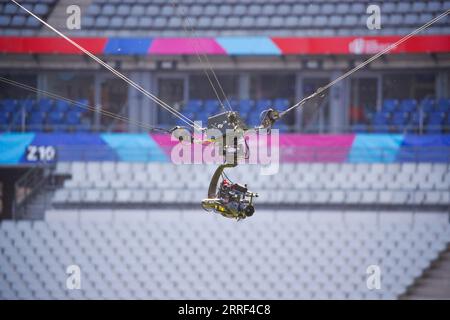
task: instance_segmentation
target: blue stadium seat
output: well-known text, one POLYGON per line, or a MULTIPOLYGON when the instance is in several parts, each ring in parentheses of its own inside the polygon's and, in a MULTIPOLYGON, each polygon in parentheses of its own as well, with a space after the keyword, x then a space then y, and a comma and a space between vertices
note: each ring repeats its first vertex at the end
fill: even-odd
POLYGON ((13 16, 13 17, 10 24, 13 27, 20 27, 24 26, 26 21, 26 17, 25 16, 17 15, 15 16, 13 16))
POLYGON ((423 111, 427 113, 433 112, 435 105, 435 101, 434 99, 426 98, 420 102, 420 106, 423 111))
POLYGON ((228 102, 228 103, 225 101, 224 102, 223 101, 224 105, 228 106, 228 105, 229 102, 229 104, 233 110, 239 110, 239 101, 235 99, 229 99, 228 102))
POLYGON ((56 102, 54 110, 60 112, 65 112, 69 109, 70 105, 67 101, 61 100, 56 101, 56 102))
POLYGON ((27 16, 26 24, 25 22, 26 27, 33 28, 38 28, 42 25, 41 24, 38 20, 31 16, 29 16, 28 18, 27 16))
POLYGON ((91 4, 87 9, 86 13, 90 15, 99 15, 101 13, 101 9, 100 6, 94 3, 95 4, 91 4))
POLYGON ((40 99, 38 102, 38 110, 42 112, 48 112, 52 109, 53 103, 53 101, 49 99, 40 99))
POLYGON ((261 111, 266 110, 272 106, 272 101, 268 99, 261 99, 256 102, 256 109, 257 111, 261 111))
POLYGON ((255 111, 248 113, 247 124, 250 126, 255 126, 259 125, 261 121, 260 118, 260 113, 255 111))
MULTIPOLYGON (((76 102, 85 106, 88 106, 89 104, 89 103, 88 99, 77 99, 76 102)), ((81 108, 79 109, 83 111, 82 112, 88 111, 87 110, 87 109, 79 107, 81 108)))
POLYGON ((186 104, 184 108, 185 111, 189 111, 196 112, 202 109, 203 101, 201 100, 189 100, 186 104))
POLYGON ((127 28, 135 28, 139 25, 137 17, 133 16, 127 16, 124 22, 124 27, 127 28))
POLYGON ((275 99, 273 105, 276 110, 286 110, 289 106, 289 101, 288 99, 284 99, 278 98, 279 99, 275 99))
POLYGON ((5 27, 9 25, 11 20, 12 19, 8 16, 2 15, 0 15, 0 26, 5 27))
POLYGON ((26 124, 26 114, 25 114, 22 112, 17 112, 13 114, 12 115, 12 124, 13 128, 19 128, 23 125, 26 124))
POLYGON ((117 16, 115 16, 111 18, 110 23, 110 27, 113 28, 118 29, 123 27, 124 21, 123 17, 117 16))
POLYGON ((16 13, 18 10, 18 6, 13 3, 8 3, 4 6, 3 11, 4 14, 12 15, 16 14, 16 13))
POLYGON ((127 16, 129 15, 131 10, 131 6, 127 4, 122 4, 117 7, 117 11, 116 12, 118 15, 127 16))
POLYGON ((204 111, 209 114, 213 114, 217 112, 220 107, 220 105, 219 101, 215 100, 206 100, 204 106, 204 111))
POLYGON ((100 28, 105 28, 109 26, 109 19, 107 17, 103 16, 99 16, 95 21, 95 27, 100 28))
POLYGON ((42 131, 44 126, 45 120, 45 114, 39 111, 35 111, 31 113, 28 119, 28 123, 27 124, 29 129, 33 131, 42 131))
POLYGON ((7 112, 12 113, 18 110, 17 109, 18 104, 17 100, 11 99, 5 99, 1 101, 1 103, 3 111, 7 112))
POLYGON ((49 13, 49 9, 48 5, 40 3, 37 4, 36 3, 33 9, 34 13, 39 16, 44 16, 48 14, 49 13))
POLYGON ((413 99, 405 99, 401 101, 400 105, 399 110, 403 112, 412 112, 416 110, 417 106, 417 100, 413 99))
POLYGON ((28 113, 32 111, 35 104, 35 100, 31 99, 24 99, 19 101, 20 106, 28 113))
POLYGON ((445 113, 450 111, 450 99, 446 98, 440 98, 437 104, 436 111, 442 112, 446 112, 445 113))
POLYGON ((388 121, 390 117, 389 113, 383 112, 378 112, 370 116, 373 130, 376 132, 388 132, 389 128, 388 121))
POLYGON ((76 125, 80 124, 81 117, 81 113, 77 111, 69 111, 66 116, 66 123, 69 125, 76 125))
POLYGON ((61 124, 63 122, 64 118, 64 113, 57 111, 53 111, 49 113, 47 117, 47 121, 48 123, 53 125, 57 124, 61 124))
POLYGON ((389 112, 381 111, 380 111, 371 115, 370 118, 372 119, 372 123, 377 124, 387 124, 388 121, 390 117, 391 116, 389 112))
POLYGON ((419 112, 415 112, 411 114, 409 123, 413 126, 417 127, 418 126, 421 124, 425 123, 426 115, 427 114, 419 112))
POLYGON ((242 112, 246 112, 248 113, 253 107, 255 103, 253 100, 249 99, 242 99, 244 100, 240 100, 239 105, 239 110, 242 112))
POLYGON ((385 99, 383 103, 382 110, 384 112, 391 112, 395 111, 398 105, 398 100, 396 99, 385 99))
POLYGON ((402 112, 394 112, 391 117, 391 124, 395 126, 402 126, 406 124, 408 119, 408 113, 402 112))
POLYGON ((412 6, 412 11, 422 13, 420 12, 424 12, 426 9, 426 2, 416 1, 418 2, 414 2, 412 6))
POLYGON ((9 113, 2 111, 0 111, 0 130, 5 129, 5 125, 6 127, 9 123, 9 119, 10 117, 9 113))
POLYGON ((438 125, 442 124, 445 119, 445 113, 441 112, 433 112, 428 114, 427 123, 433 125, 438 125))
POLYGON ((427 8, 429 12, 435 12, 437 13, 441 11, 441 6, 440 2, 436 1, 431 1, 429 2, 428 3, 428 8, 427 8))
MULTIPOLYGON (((115 15, 116 11, 116 7, 115 6, 110 4, 107 4, 102 7, 101 11, 99 10, 97 14, 101 14, 109 16, 111 16, 115 15)), ((96 8, 95 8, 91 10, 94 10, 95 12, 96 8)))

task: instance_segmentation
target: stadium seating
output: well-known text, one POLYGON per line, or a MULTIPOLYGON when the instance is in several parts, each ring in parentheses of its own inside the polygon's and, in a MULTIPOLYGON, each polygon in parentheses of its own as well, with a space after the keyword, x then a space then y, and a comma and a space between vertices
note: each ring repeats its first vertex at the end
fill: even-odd
MULTIPOLYGON (((34 34, 40 30, 43 25, 33 17, 29 15, 12 2, 4 1, 0 5, 0 34, 23 34, 21 35, 34 34)), ((57 0, 25 0, 20 2, 22 5, 40 17, 46 19, 53 9, 57 2, 57 0)))
MULTIPOLYGON (((190 23, 204 35, 244 35, 248 34, 316 36, 353 35, 362 35, 370 33, 363 22, 360 27, 355 27, 366 13, 366 4, 360 1, 352 3, 339 3, 329 0, 312 3, 308 2, 294 2, 289 0, 260 2, 252 1, 224 3, 220 1, 182 0, 176 1, 175 5, 164 1, 158 1, 146 4, 138 1, 116 2, 101 0, 96 0, 88 8, 84 21, 94 30, 100 30, 111 27, 117 30, 127 30, 135 33, 145 29, 146 34, 169 35, 178 34, 183 31, 183 17, 189 17, 190 23)), ((446 1, 433 1, 426 4, 412 4, 407 1, 396 1, 390 0, 383 2, 381 9, 385 18, 384 27, 379 31, 383 34, 396 34, 406 28, 410 28, 429 21, 432 17, 450 7, 450 3, 446 1)), ((428 29, 427 33, 445 33, 449 26, 448 22, 428 29)))
MULTIPOLYGON (((106 30, 111 30, 121 34, 155 36, 177 36, 184 32, 183 19, 189 16, 189 24, 192 25, 204 35, 216 36, 220 35, 321 36, 367 35, 371 33, 365 26, 367 4, 362 1, 340 3, 332 0, 326 0, 314 2, 283 0, 233 2, 193 0, 178 0, 173 3, 162 1, 145 2, 137 0, 120 1, 94 0, 86 9, 82 22, 85 27, 83 31, 86 35, 100 35, 106 30), (355 27, 363 19, 359 27, 355 27)), ((383 15, 383 28, 376 31, 380 34, 398 34, 424 23, 450 7, 450 2, 446 0, 431 1, 426 3, 389 0, 382 3, 381 8, 383 15)), ((40 26, 36 20, 28 16, 12 3, 1 3, 0 32, 4 34, 25 34, 39 30, 40 26)), ((46 18, 58 2, 54 0, 26 0, 22 2, 35 13, 46 18)), ((450 26, 448 22, 443 22, 429 28, 424 32, 431 34, 447 34, 450 26)))
MULTIPOLYGON (((415 163, 391 164, 376 163, 372 164, 323 164, 319 163, 303 164, 285 164, 280 167, 280 172, 273 176, 264 176, 260 174, 260 167, 253 165, 242 165, 229 172, 229 177, 237 182, 249 183, 249 187, 260 194, 256 204, 308 205, 312 204, 369 206, 375 204, 405 206, 446 206, 450 204, 450 169, 448 164, 415 163)), ((150 163, 75 162, 71 163, 59 163, 56 172, 68 174, 73 177, 65 181, 64 187, 56 192, 53 199, 53 204, 62 207, 69 205, 133 204, 166 203, 181 203, 198 204, 199 200, 206 197, 206 191, 215 166, 207 165, 176 165, 164 163, 150 163)))
MULTIPOLYGON (((192 119, 206 123, 209 116, 222 112, 230 106, 235 111, 239 112, 243 120, 250 126, 258 126, 261 121, 261 113, 269 108, 275 108, 279 110, 286 110, 289 106, 289 100, 280 98, 272 100, 267 99, 255 100, 249 99, 225 101, 223 103, 223 108, 217 100, 200 100, 196 99, 187 101, 182 111, 185 116, 192 119)), ((287 132, 289 129, 285 122, 281 120, 273 127, 283 132, 287 132)), ((181 120, 176 123, 179 125, 184 125, 181 120)))
MULTIPOLYGON (((84 130, 85 126, 82 122, 83 116, 87 110, 76 105, 72 105, 65 101, 48 99, 44 98, 39 100, 27 99, 18 100, 8 99, 0 100, 0 131, 22 131, 23 128, 28 131, 77 131, 84 130)), ((88 104, 84 98, 77 101, 83 104, 88 104)), ((88 118, 83 120, 89 120, 88 118)))
POLYGON ((412 99, 405 99, 401 101, 393 99, 385 99, 382 106, 381 110, 367 115, 368 123, 359 123, 353 126, 353 132, 359 132, 365 131, 382 133, 387 132, 408 132, 412 133, 421 131, 427 133, 433 133, 437 134, 450 132, 450 99, 442 98, 437 100, 429 98, 419 101, 412 99))
POLYGON ((445 214, 374 212, 355 213, 335 212, 317 212, 261 211, 258 216, 239 223, 199 211, 177 211, 163 210, 150 212, 111 210, 95 211, 71 212, 52 212, 45 221, 0 222, 0 299, 281 299, 396 299, 425 270, 450 241, 450 228, 445 214), (69 265, 79 265, 81 273, 81 290, 69 290, 66 286, 67 277, 66 270, 69 265), (369 290, 367 286, 367 267, 378 264, 381 272, 381 289, 369 290))
MULTIPOLYGON (((397 132, 404 132, 415 133, 421 130, 425 133, 450 133, 450 99, 442 98, 437 100, 428 98, 420 101, 413 99, 396 100, 386 99, 383 104, 381 110, 367 115, 368 122, 355 124, 350 129, 354 132, 374 132, 378 133, 397 132)), ((71 105, 65 101, 55 101, 48 99, 33 100, 29 99, 17 100, 5 99, 0 101, 0 131, 22 131, 22 124, 25 123, 25 129, 29 131, 41 131, 46 130, 51 131, 59 129, 74 131, 90 129, 88 124, 82 120, 86 110, 76 106, 71 105)), ((270 100, 266 99, 256 100, 247 99, 222 102, 226 108, 229 104, 234 110, 239 112, 246 123, 251 126, 256 126, 260 124, 261 112, 270 107, 280 110, 284 110, 290 106, 289 100, 281 98, 270 100)), ((206 123, 209 116, 224 111, 217 100, 196 100, 187 100, 181 112, 189 118, 206 123)), ((288 126, 284 121, 280 121, 274 126, 282 132, 289 132, 293 130, 293 126, 288 126)), ((80 100, 81 103, 86 104, 87 100, 80 100)), ((180 121, 177 125, 184 125, 180 121)))

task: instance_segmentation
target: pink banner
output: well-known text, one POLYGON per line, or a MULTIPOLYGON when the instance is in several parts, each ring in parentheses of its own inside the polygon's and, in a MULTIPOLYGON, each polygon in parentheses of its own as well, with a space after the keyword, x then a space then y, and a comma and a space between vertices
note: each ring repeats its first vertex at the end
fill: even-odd
POLYGON ((281 162, 345 162, 352 146, 355 135, 351 134, 345 135, 319 135, 313 134, 309 135, 303 134, 285 134, 280 136, 280 158, 281 162))
POLYGON ((174 55, 187 54, 192 55, 197 53, 202 54, 221 55, 221 54, 225 55, 226 53, 224 49, 217 43, 215 39, 209 38, 156 38, 152 43, 149 49, 149 54, 174 55))
MULTIPOLYGON (((280 137, 280 161, 285 163, 310 162, 345 162, 351 149, 355 136, 354 134, 339 135, 295 134, 282 134, 280 137)), ((156 134, 151 136, 166 154, 169 155, 172 149, 179 141, 171 141, 171 136, 167 134, 156 134)))

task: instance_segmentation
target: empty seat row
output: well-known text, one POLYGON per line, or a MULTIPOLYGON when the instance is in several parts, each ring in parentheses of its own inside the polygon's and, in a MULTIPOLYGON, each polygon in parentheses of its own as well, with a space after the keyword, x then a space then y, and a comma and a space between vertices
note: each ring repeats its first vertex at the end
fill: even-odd
MULTIPOLYGON (((440 191, 450 189, 450 171, 447 164, 408 163, 402 164, 298 164, 281 164, 279 172, 272 176, 261 175, 261 167, 254 165, 242 165, 229 172, 230 177, 234 182, 251 181, 252 188, 263 189, 290 189, 299 191, 308 190, 387 190, 420 191, 433 190, 440 191)), ((175 180, 178 188, 194 189, 206 187, 216 167, 209 165, 175 165, 168 163, 136 163, 93 162, 89 163, 59 163, 55 173, 70 175, 71 179, 65 180, 64 188, 88 188, 111 189, 129 188, 133 190, 141 188, 154 190, 163 189, 173 189, 175 180)))
MULTIPOLYGON (((350 190, 294 190, 290 189, 282 190, 272 190, 258 189, 259 197, 256 204, 279 204, 283 205, 302 204, 317 204, 340 205, 350 204, 355 205, 371 205, 375 204, 386 205, 439 205, 441 206, 450 204, 450 194, 448 190, 440 191, 372 191, 350 190)), ((65 188, 57 191, 53 198, 52 202, 57 205, 66 204, 102 204, 119 203, 128 204, 139 203, 146 204, 153 203, 170 204, 185 203, 198 204, 202 199, 206 198, 206 191, 201 189, 193 189, 189 190, 181 189, 166 189, 160 190, 156 189, 93 189, 89 188, 77 189, 69 189, 65 188)))
MULTIPOLYGON (((410 214, 397 214, 396 220, 374 223, 376 215, 373 211, 350 216, 337 212, 259 212, 262 218, 242 223, 229 223, 203 211, 172 211, 150 212, 143 216, 129 210, 106 216, 112 211, 83 211, 76 220, 64 219, 65 211, 54 212, 54 219, 45 221, 0 221, 0 299, 284 299, 394 299, 401 295, 444 249, 450 241, 450 227, 443 214, 431 216, 424 212, 414 224, 410 214), (377 264, 382 272, 382 289, 371 291, 367 289, 367 267, 377 264), (68 265, 79 266, 81 274, 81 290, 67 290, 68 265), (231 239, 246 238, 245 246, 238 245, 231 239), (238 267, 241 272, 222 272, 238 267)), ((383 212, 383 219, 391 216, 393 212, 383 212)))
MULTIPOLYGON (((115 15, 126 15, 170 16, 176 15, 199 16, 259 16, 263 15, 274 16, 284 16, 292 14, 301 15, 315 15, 322 14, 326 15, 365 14, 367 7, 366 3, 358 2, 353 3, 341 2, 341 3, 322 1, 323 2, 305 4, 299 3, 279 3, 281 4, 251 2, 247 4, 241 3, 219 4, 205 4, 185 3, 182 1, 172 4, 164 3, 164 5, 135 3, 112 3, 96 1, 88 7, 88 15, 104 15, 108 16, 115 15)), ((389 1, 385 1, 381 6, 382 11, 386 14, 397 14, 422 13, 424 12, 435 13, 443 10, 450 5, 447 1, 443 3, 436 1, 411 3, 406 1, 399 2, 389 1)))

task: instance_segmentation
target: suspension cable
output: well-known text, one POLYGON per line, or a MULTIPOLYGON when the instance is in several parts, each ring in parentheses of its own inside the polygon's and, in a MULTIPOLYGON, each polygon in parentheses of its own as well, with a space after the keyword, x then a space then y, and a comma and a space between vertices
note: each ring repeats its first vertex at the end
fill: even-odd
POLYGON ((160 106, 181 120, 189 126, 198 129, 202 129, 199 125, 195 123, 190 119, 185 116, 177 110, 146 90, 141 86, 134 82, 118 71, 103 61, 83 47, 43 20, 26 8, 24 7, 15 0, 10 0, 15 4, 32 16, 47 27, 56 33, 85 54, 121 79, 153 101, 160 106))
POLYGON ((190 35, 194 41, 196 45, 194 48, 198 59, 201 64, 206 64, 206 67, 202 67, 203 71, 205 74, 223 110, 227 111, 227 110, 223 103, 222 99, 226 102, 229 112, 233 110, 230 103, 228 98, 216 74, 208 57, 205 53, 200 53, 203 48, 199 40, 193 24, 183 8, 177 5, 174 0, 171 0, 172 5, 174 8, 175 12, 182 21, 182 25, 184 30, 186 34, 190 35), (215 81, 218 87, 218 91, 208 72, 208 70, 211 72, 213 80, 215 81), (177 12, 177 8, 182 8, 180 9, 181 13, 177 12), (219 90, 222 96, 221 98, 219 94, 219 90))
POLYGON ((383 50, 368 59, 339 77, 329 83, 323 87, 319 88, 316 92, 304 98, 297 103, 286 110, 280 113, 280 117, 284 116, 288 112, 298 107, 303 106, 306 102, 319 95, 325 93, 323 92, 327 90, 339 82, 345 79, 357 71, 365 67, 372 62, 376 60, 409 39, 420 32, 429 27, 450 13, 450 9, 449 9, 420 27, 416 29, 400 39, 396 42, 390 45, 383 50))
POLYGON ((121 115, 113 113, 103 109, 99 109, 72 99, 67 98, 60 95, 43 90, 6 78, 0 76, 0 81, 7 84, 18 87, 22 89, 27 90, 33 92, 37 94, 41 94, 57 100, 63 100, 79 107, 83 109, 98 113, 114 119, 134 124, 142 128, 153 131, 169 132, 169 130, 148 125, 142 122, 133 120, 121 115))

